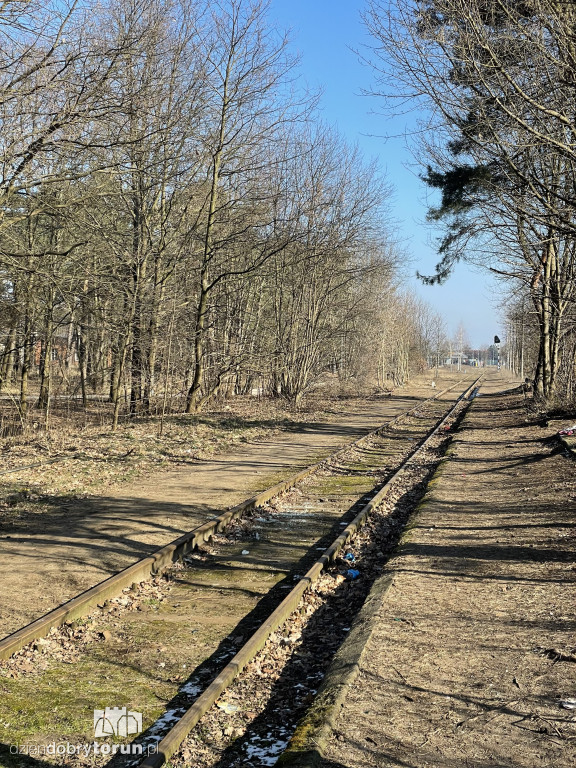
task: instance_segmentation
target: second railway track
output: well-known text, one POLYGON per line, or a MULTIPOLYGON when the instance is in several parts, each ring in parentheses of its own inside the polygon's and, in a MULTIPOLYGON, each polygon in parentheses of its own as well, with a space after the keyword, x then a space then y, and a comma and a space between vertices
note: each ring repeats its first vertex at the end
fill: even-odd
MULTIPOLYGON (((394 493, 388 481, 408 461, 408 485, 399 483, 401 506, 405 511, 417 499, 420 485, 440 457, 434 446, 426 460, 408 458, 446 414, 446 403, 433 400, 420 403, 408 414, 333 456, 283 497, 273 496, 253 512, 207 542, 202 550, 190 553, 184 566, 171 569, 166 577, 132 588, 126 587, 119 597, 104 597, 88 618, 66 624, 59 630, 52 630, 45 641, 39 638, 3 664, 1 723, 17 712, 19 741, 42 743, 58 732, 68 744, 91 742, 92 710, 121 705, 143 713, 146 730, 140 743, 148 747, 162 738, 159 753, 148 758, 147 766, 160 766, 179 748, 193 721, 208 711, 230 681, 286 619, 301 597, 290 591, 295 582, 303 594, 323 568, 314 566, 320 555, 325 566, 336 559, 338 570, 328 581, 337 593, 340 587, 350 595, 340 613, 344 622, 351 620, 354 607, 369 586, 371 573, 386 553, 379 550, 363 563, 360 551, 338 561, 338 551, 358 526, 346 527, 361 512, 371 511, 376 490, 386 483, 382 496, 394 493), (328 554, 323 553, 342 529, 347 533, 328 554), (225 663, 232 657, 232 673, 225 663), (309 574, 310 567, 316 568, 313 579, 309 574)), ((213 726, 223 745, 240 742, 245 722, 260 718, 260 713, 227 701, 214 711, 230 721, 226 727, 213 726)), ((248 753, 229 754, 232 762, 222 763, 220 753, 232 749, 215 744, 205 762, 186 758, 186 744, 175 760, 177 765, 265 765, 270 763, 247 762, 246 755, 262 749, 247 741, 248 753)), ((335 627, 334 636, 327 639, 320 661, 334 651, 346 627, 335 627)), ((401 526, 402 512, 395 516, 387 511, 390 543, 401 526)), ((304 615, 314 617, 317 593, 312 589, 302 610, 304 615)), ((111 757, 104 752, 87 756, 85 765, 104 765, 111 757)), ((283 635, 278 644, 286 650, 299 641, 283 635)), ((71 759, 54 758, 64 764, 84 764, 81 754, 71 759)), ((113 765, 135 761, 119 754, 113 760, 113 765)), ((314 690, 301 682, 303 701, 314 690)), ((443 430, 433 438, 439 446, 447 437, 443 430)), ((324 673, 321 668, 309 673, 310 681, 324 673)))

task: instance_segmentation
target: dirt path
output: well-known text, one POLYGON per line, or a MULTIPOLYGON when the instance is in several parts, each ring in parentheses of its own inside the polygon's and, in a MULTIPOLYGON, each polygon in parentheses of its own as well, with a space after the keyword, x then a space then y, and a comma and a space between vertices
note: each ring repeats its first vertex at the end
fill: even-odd
POLYGON ((553 441, 547 440, 559 425, 543 428, 527 422, 521 397, 492 395, 476 399, 454 444, 452 460, 443 468, 400 551, 388 567, 394 581, 384 596, 360 664, 360 673, 347 694, 322 768, 353 768, 397 766, 408 768, 559 768, 576 764, 576 712, 561 702, 576 698, 576 650, 574 607, 576 547, 574 524, 576 477, 574 461, 555 451, 553 441))
MULTIPOLYGON (((282 432, 266 440, 208 461, 157 473, 134 484, 115 489, 108 496, 63 504, 60 500, 50 512, 26 516, 1 531, 0 598, 1 637, 6 635, 192 528, 202 521, 317 459, 413 406, 415 400, 431 396, 429 376, 418 379, 389 398, 351 400, 349 409, 318 423, 304 425, 295 432, 282 432)), ((58 466, 53 464, 46 472, 58 472, 58 466)))

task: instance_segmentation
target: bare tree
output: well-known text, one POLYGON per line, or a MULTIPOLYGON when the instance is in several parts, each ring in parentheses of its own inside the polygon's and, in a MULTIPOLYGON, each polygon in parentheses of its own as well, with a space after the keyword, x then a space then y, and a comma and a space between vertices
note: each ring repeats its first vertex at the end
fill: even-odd
POLYGON ((186 410, 192 412, 201 406, 209 392, 202 393, 206 368, 206 345, 212 296, 219 284, 232 278, 247 278, 285 244, 276 242, 273 229, 270 237, 263 236, 273 223, 273 200, 264 180, 279 159, 273 148, 286 125, 302 117, 302 109, 309 110, 306 101, 298 110, 289 88, 295 60, 288 52, 286 38, 278 38, 266 25, 267 3, 257 0, 233 0, 227 5, 216 3, 211 6, 212 33, 205 41, 207 51, 205 75, 210 94, 204 108, 204 123, 200 141, 201 150, 206 162, 205 181, 199 207, 189 229, 189 244, 198 255, 198 282, 194 319, 193 374, 188 392, 186 410))
POLYGON ((457 0, 403 0, 387 3, 371 1, 366 21, 381 45, 375 52, 375 66, 386 73, 394 66, 394 95, 428 107, 430 132, 420 144, 420 158, 429 165, 426 181, 443 192, 441 205, 430 211, 431 220, 448 225, 440 246, 441 260, 431 282, 447 279, 456 260, 474 258, 505 279, 521 280, 529 286, 532 302, 539 315, 541 342, 534 382, 544 398, 552 397, 558 368, 562 318, 573 291, 574 182, 573 121, 576 92, 572 76, 574 9, 568 4, 539 0, 522 3, 494 0, 488 3, 457 0))

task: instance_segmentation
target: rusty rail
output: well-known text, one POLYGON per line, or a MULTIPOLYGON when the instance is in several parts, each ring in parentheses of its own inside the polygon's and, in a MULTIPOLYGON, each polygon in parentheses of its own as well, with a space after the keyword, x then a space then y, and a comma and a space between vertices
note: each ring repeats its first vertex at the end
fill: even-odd
POLYGON ((319 577, 323 570, 337 555, 350 539, 363 525, 369 515, 385 498, 394 482, 405 466, 425 445, 432 435, 446 423, 459 403, 468 397, 481 378, 480 376, 456 401, 450 410, 428 433, 426 437, 409 455, 399 469, 364 507, 300 580, 297 584, 231 660, 158 744, 158 752, 148 755, 138 768, 161 768, 178 749, 184 740, 204 715, 247 665, 263 647, 271 634, 285 622, 298 605, 305 592, 319 577))
POLYGON ((255 495, 215 517, 210 519, 144 558, 136 562, 6 637, 0 640, 0 659, 6 659, 28 644, 47 635, 51 629, 84 616, 96 606, 121 593, 126 588, 159 574, 211 537, 214 533, 223 531, 234 520, 286 491, 330 461, 371 436, 379 434, 382 430, 450 391, 460 383, 456 383, 419 403, 391 420, 342 447, 322 460, 301 470, 287 479, 255 495))

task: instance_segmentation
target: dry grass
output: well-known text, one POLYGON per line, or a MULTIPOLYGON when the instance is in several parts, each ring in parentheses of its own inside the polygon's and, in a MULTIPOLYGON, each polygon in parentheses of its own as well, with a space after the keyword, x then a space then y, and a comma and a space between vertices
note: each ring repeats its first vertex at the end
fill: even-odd
POLYGON ((10 517, 29 500, 58 496, 80 498, 108 490, 113 486, 132 481, 162 467, 189 466, 243 443, 259 441, 281 430, 290 430, 300 423, 323 419, 346 408, 346 400, 324 392, 310 397, 300 409, 295 410, 286 401, 240 397, 196 415, 177 414, 159 417, 124 418, 115 433, 110 430, 111 407, 108 403, 92 401, 86 411, 77 403, 61 400, 49 415, 48 424, 39 420, 45 416, 32 410, 24 423, 15 416, 13 402, 3 402, 0 424, 7 435, 0 439, 0 473, 0 510, 10 517))

